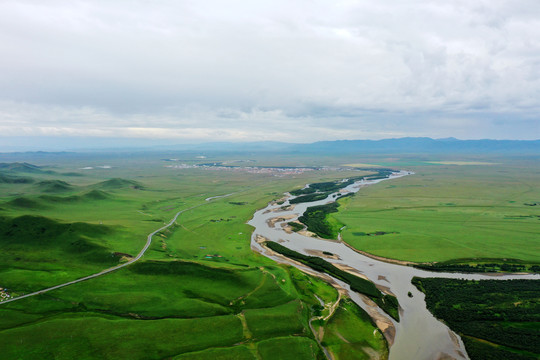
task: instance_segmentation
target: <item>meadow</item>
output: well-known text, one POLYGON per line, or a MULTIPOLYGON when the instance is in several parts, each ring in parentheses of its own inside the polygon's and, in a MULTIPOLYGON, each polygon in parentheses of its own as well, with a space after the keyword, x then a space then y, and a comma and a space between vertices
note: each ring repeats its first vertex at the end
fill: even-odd
POLYGON ((531 160, 497 159, 493 165, 478 165, 478 161, 467 165, 432 164, 424 162, 401 167, 415 172, 415 174, 374 185, 361 190, 355 196, 341 199, 338 212, 329 215, 329 219, 347 227, 342 231, 343 240, 357 249, 383 257, 416 262, 442 262, 449 261, 453 264, 514 263, 527 266, 540 264, 540 208, 535 205, 540 197, 539 167, 538 162, 531 160))
MULTIPOLYGON (((288 189, 302 187, 307 183, 334 180, 357 172, 320 171, 289 175, 196 169, 166 168, 167 162, 146 156, 119 158, 95 157, 73 158, 71 154, 65 160, 55 159, 53 165, 37 167, 30 164, 12 164, 3 168, 0 186, 0 274, 2 293, 15 296, 78 278, 121 263, 136 255, 145 243, 148 234, 170 220, 176 212, 187 209, 172 227, 155 235, 151 246, 141 261, 110 274, 22 300, 0 305, 0 347, 7 358, 40 359, 114 359, 128 356, 132 359, 194 358, 299 359, 324 358, 323 354, 308 324, 310 318, 319 312, 319 298, 328 303, 337 300, 337 291, 322 281, 306 275, 293 268, 279 265, 250 251, 251 227, 245 224, 256 210, 277 199, 288 189), (208 201, 204 199, 220 195, 230 195, 208 201)), ((367 321, 359 315, 351 313, 352 321, 367 321)), ((39 165, 51 164, 46 161, 37 159, 39 165)))
POLYGON ((344 299, 340 304, 335 313, 326 326, 322 343, 336 359, 364 359, 368 360, 373 358, 374 353, 382 359, 386 359, 388 355, 388 350, 386 342, 383 335, 377 327, 373 325, 369 316, 353 302, 348 299, 344 299), (356 316, 349 316, 352 312, 356 316))

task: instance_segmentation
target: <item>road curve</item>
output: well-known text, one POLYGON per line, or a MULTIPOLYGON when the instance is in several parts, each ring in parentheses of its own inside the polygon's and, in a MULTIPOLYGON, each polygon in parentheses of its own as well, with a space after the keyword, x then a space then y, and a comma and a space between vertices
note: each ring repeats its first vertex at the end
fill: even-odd
POLYGON ((153 236, 157 233, 161 231, 166 229, 174 224, 180 214, 206 204, 208 203, 203 203, 177 212, 170 222, 166 225, 154 231, 148 235, 146 243, 137 256, 127 262, 91 275, 86 276, 75 280, 54 286, 34 292, 27 294, 19 296, 6 300, 0 302, 0 305, 11 302, 19 300, 33 296, 45 293, 49 291, 57 289, 91 279, 116 271, 133 263, 141 259, 151 244, 153 236))

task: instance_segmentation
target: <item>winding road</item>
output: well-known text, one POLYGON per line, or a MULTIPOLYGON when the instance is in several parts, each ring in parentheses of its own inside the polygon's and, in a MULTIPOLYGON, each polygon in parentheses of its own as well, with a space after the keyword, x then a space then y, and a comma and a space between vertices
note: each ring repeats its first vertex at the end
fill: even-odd
MULTIPOLYGON (((168 228, 174 224, 179 216, 183 213, 206 204, 208 203, 203 203, 177 212, 170 222, 162 227, 154 231, 147 236, 147 240, 144 246, 136 256, 127 262, 91 275, 86 276, 72 281, 57 285, 34 292, 9 299, 0 302, 0 305, 45 293, 54 290, 88 280, 99 277, 118 270, 132 264, 141 259, 151 244, 153 236, 157 233, 168 228)), ((209 198, 205 200, 207 201, 211 200, 213 198, 209 198)))

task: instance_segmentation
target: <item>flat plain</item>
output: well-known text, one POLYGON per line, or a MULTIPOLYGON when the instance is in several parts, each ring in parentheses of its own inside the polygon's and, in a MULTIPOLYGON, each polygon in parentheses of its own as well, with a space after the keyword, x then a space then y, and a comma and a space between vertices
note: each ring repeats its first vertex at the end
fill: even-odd
POLYGON ((353 197, 342 199, 338 212, 330 215, 337 223, 347 226, 342 233, 344 241, 360 250, 387 258, 420 262, 439 262, 460 259, 465 263, 474 263, 480 261, 495 261, 517 260, 530 264, 538 264, 540 260, 540 208, 537 204, 540 197, 540 167, 536 161, 507 161, 503 164, 485 165, 441 165, 407 166, 416 174, 364 188, 353 197))

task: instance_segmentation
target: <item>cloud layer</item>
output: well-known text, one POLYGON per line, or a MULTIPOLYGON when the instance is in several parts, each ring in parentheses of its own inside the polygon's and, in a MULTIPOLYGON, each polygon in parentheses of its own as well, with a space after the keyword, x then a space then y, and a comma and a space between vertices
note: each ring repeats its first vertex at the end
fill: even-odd
POLYGON ((5 137, 26 135, 172 138, 182 140, 293 140, 305 142, 326 139, 378 138, 408 136, 533 139, 540 137, 540 3, 535 0, 421 1, 236 1, 43 1, 8 0, 0 3, 0 130, 5 137))

